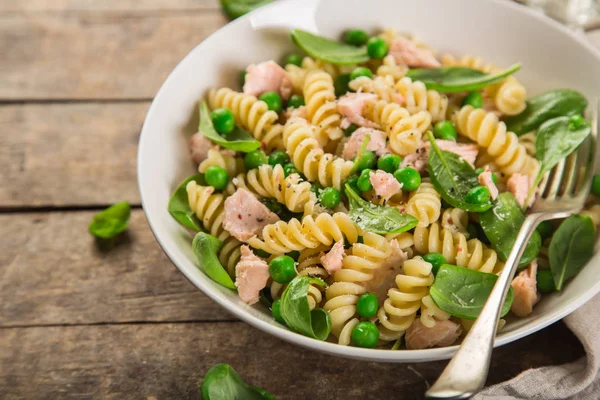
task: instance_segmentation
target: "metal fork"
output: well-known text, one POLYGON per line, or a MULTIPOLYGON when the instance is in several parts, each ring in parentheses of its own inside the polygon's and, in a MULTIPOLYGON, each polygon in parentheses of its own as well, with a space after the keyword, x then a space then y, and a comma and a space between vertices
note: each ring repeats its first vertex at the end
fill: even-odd
POLYGON ((433 386, 426 393, 426 399, 465 399, 471 397, 484 387, 488 373, 491 355, 501 309, 523 252, 535 229, 542 221, 566 217, 581 210, 589 193, 595 164, 600 107, 597 99, 592 114, 592 125, 591 134, 581 146, 546 175, 540 186, 540 194, 531 209, 531 213, 527 216, 516 238, 515 245, 512 249, 492 291, 482 311, 461 345, 457 352, 433 386))

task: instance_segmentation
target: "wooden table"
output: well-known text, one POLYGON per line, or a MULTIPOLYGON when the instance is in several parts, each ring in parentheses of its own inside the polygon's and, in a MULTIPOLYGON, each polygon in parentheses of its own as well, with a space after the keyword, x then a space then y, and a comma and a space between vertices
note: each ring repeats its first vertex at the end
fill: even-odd
MULTIPOLYGON (((0 136, 0 399, 67 399, 110 398, 137 399, 199 399, 198 382, 212 364, 229 362, 248 382, 265 388, 281 399, 419 399, 443 368, 446 362, 403 365, 366 363, 330 357, 284 343, 235 319, 193 287, 168 260, 151 234, 141 209, 136 179, 136 151, 141 124, 154 94, 173 67, 190 49, 227 21, 219 12, 217 0, 2 0, 0 4, 0 136), (86 230, 94 212, 122 199, 134 205, 129 231, 110 248, 100 246, 86 230)), ((509 379, 527 368, 573 361, 584 353, 578 341, 561 322, 494 352, 489 384, 509 379)))

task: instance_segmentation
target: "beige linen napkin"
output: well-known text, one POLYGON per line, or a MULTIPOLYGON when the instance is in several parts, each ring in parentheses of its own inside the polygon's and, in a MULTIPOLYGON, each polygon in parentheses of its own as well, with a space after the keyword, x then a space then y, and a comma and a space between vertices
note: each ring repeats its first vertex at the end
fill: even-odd
POLYGON ((550 366, 527 370, 511 380, 486 388, 472 399, 476 400, 520 400, 524 399, 541 400, 568 399, 596 400, 600 399, 600 378, 598 377, 600 365, 600 294, 563 320, 566 324, 580 340, 587 355, 575 362, 557 366, 550 366))

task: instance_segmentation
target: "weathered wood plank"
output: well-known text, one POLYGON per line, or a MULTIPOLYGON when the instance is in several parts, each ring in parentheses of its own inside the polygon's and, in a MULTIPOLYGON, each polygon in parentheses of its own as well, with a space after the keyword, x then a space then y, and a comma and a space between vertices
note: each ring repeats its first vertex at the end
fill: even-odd
POLYGON ((0 129, 3 133, 0 153, 0 207, 21 206, 55 206, 105 204, 126 200, 136 205, 140 202, 136 178, 136 157, 138 138, 149 102, 104 104, 98 103, 83 104, 25 105, 0 106, 0 129))
MULTIPOLYGON (((279 341, 243 323, 134 325, 8 329, 0 329, 0 398, 37 400, 55 398, 114 398, 199 399, 197 391, 198 383, 210 366, 222 362, 231 364, 247 382, 262 387, 281 399, 422 399, 427 385, 432 383, 445 366, 445 362, 401 365, 379 364, 342 359, 313 352, 279 341)), ((571 361, 583 355, 581 347, 562 324, 494 351, 489 384, 508 379, 528 368, 571 361)))
POLYGON ((195 10, 217 9, 219 6, 219 0, 105 0, 101 1, 93 0, 3 0, 0 4, 0 12, 22 12, 75 11, 133 11, 156 10, 184 10, 188 11, 195 10))
POLYGON ((227 22, 219 10, 203 13, 169 13, 163 16, 159 13, 70 13, 62 15, 35 14, 0 16, 0 43, 4 56, 0 58, 0 69, 2 76, 0 83, 0 99, 112 99, 125 98, 148 99, 153 97, 168 74, 183 57, 206 37, 227 22))
POLYGON ((142 210, 134 210, 127 233, 117 239, 112 249, 102 248, 87 231, 87 226, 95 212, 0 214, 0 322, 0 326, 148 321, 233 320, 231 316, 186 280, 161 250, 147 224, 142 210))

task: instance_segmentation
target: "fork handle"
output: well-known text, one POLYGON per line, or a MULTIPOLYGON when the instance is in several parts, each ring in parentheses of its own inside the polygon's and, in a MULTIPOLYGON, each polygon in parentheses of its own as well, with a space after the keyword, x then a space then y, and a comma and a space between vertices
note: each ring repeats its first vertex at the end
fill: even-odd
POLYGON ((426 399, 468 399, 484 387, 488 373, 493 344, 501 311, 513 277, 517 269, 519 261, 536 227, 543 219, 540 214, 533 214, 526 218, 518 234, 513 247, 491 293, 486 302, 479 316, 454 356, 434 385, 426 393, 426 399))

